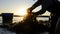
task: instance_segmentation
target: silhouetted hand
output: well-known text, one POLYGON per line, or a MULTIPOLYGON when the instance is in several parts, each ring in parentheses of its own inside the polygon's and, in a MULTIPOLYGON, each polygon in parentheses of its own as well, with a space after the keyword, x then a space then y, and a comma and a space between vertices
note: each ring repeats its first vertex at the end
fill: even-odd
POLYGON ((28 8, 27 11, 28 13, 32 13, 32 9, 30 8, 28 8))

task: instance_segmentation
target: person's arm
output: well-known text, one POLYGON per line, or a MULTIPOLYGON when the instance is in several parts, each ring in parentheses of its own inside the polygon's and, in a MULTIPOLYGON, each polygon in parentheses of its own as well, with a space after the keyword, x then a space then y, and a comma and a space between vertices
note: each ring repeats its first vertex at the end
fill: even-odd
POLYGON ((40 15, 46 12, 46 7, 44 7, 46 6, 42 7, 42 9, 35 13, 33 14, 38 15, 40 14, 40 15))
POLYGON ((30 8, 31 11, 37 7, 42 4, 42 0, 39 0, 33 4, 30 8))
POLYGON ((35 13, 37 15, 45 13, 48 7, 48 5, 44 0, 42 4, 42 9, 35 13))
POLYGON ((47 9, 51 4, 52 6, 52 0, 48 1, 49 0, 46 0, 42 1, 42 9, 35 13, 37 15, 45 13, 47 9))

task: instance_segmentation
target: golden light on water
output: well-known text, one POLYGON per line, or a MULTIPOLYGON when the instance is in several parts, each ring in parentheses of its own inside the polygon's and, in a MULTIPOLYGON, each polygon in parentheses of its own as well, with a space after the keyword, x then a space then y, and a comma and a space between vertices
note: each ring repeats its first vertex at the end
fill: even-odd
POLYGON ((17 15, 21 16, 17 19, 19 23, 20 22, 23 21, 27 15, 28 14, 26 8, 25 9, 23 8, 22 10, 22 8, 19 10, 17 10, 16 15, 17 15))
POLYGON ((20 19, 19 17, 20 21, 24 21, 23 20, 24 17, 20 17, 20 19))

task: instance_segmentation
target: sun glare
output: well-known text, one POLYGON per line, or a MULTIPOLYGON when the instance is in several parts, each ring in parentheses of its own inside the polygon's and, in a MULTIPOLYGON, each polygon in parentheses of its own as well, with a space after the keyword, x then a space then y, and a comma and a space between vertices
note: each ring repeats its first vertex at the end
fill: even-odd
POLYGON ((17 10, 17 12, 15 12, 15 14, 21 16, 19 19, 21 19, 18 21, 23 21, 23 20, 26 16, 28 14, 26 9, 22 8, 24 9, 20 8, 22 9, 17 10))
POLYGON ((23 16, 27 14, 27 13, 26 9, 22 9, 18 11, 17 14, 21 16, 23 16))

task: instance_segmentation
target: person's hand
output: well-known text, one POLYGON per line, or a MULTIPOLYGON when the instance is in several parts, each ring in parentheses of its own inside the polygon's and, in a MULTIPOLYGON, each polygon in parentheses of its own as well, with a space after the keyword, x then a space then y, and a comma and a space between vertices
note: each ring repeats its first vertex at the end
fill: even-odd
POLYGON ((28 7, 27 12, 30 13, 32 12, 30 7, 29 9, 28 7))

